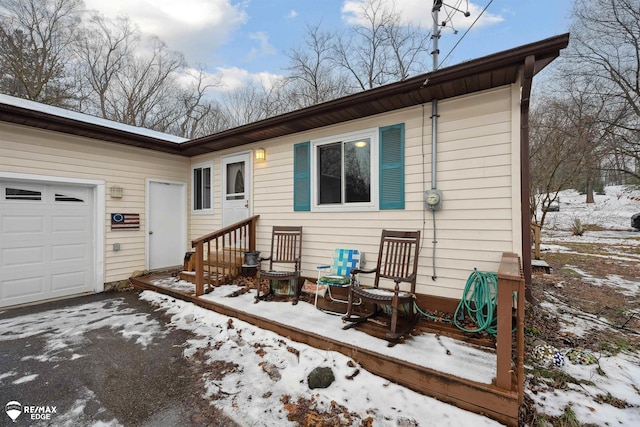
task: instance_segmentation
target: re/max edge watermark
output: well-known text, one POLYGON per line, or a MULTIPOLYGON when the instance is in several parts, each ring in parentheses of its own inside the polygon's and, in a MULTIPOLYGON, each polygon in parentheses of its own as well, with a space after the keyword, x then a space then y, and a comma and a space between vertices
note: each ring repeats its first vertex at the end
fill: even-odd
POLYGON ((37 420, 52 420, 52 415, 57 414, 57 406, 39 405, 23 405, 17 401, 10 401, 5 406, 5 412, 15 424, 20 416, 24 419, 37 420))

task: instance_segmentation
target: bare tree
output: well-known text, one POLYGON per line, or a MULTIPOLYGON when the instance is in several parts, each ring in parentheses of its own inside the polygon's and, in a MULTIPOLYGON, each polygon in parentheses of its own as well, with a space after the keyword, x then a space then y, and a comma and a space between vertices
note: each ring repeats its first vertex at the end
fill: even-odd
POLYGON ((225 93, 221 98, 220 104, 225 123, 230 127, 234 127, 243 125, 278 115, 290 111, 294 108, 291 104, 286 89, 286 80, 275 79, 269 82, 257 83, 255 82, 225 93))
POLYGON ((607 163, 609 168, 640 179, 640 171, 636 168, 640 161, 640 88, 640 0, 587 0, 575 2, 574 11, 575 21, 571 29, 572 41, 567 53, 567 61, 571 64, 566 70, 577 78, 589 80, 596 79, 598 83, 596 93, 607 107, 600 116, 601 127, 608 131, 603 139, 611 150, 611 155, 616 161, 607 163))
POLYGON ((202 68, 187 70, 184 77, 189 79, 189 83, 180 92, 177 100, 179 103, 181 112, 176 128, 172 133, 187 138, 194 138, 222 130, 222 128, 210 128, 211 123, 212 124, 217 122, 211 119, 211 116, 220 115, 219 106, 215 103, 206 99, 206 94, 209 89, 220 86, 220 77, 212 79, 202 68))
POLYGON ((558 193, 564 189, 584 187, 587 195, 587 202, 593 202, 593 182, 597 174, 603 154, 601 138, 604 133, 599 122, 599 118, 605 106, 594 98, 589 90, 580 90, 570 84, 568 78, 563 81, 566 92, 559 90, 537 102, 531 112, 530 121, 531 207, 532 221, 543 227, 545 222, 548 206, 558 199, 558 193), (537 216, 538 207, 542 208, 540 217, 537 216))
POLYGON ((361 6, 361 17, 365 24, 354 26, 348 34, 339 35, 338 40, 334 47, 334 63, 348 71, 362 91, 382 85, 387 82, 388 53, 386 49, 388 33, 384 29, 395 21, 393 15, 385 6, 381 0, 369 0, 361 6))
POLYGON ((263 88, 255 84, 250 84, 226 93, 222 96, 221 104, 226 123, 231 127, 235 127, 263 119, 267 117, 263 108, 266 103, 263 88))
POLYGON ((322 32, 319 25, 308 25, 303 41, 303 45, 295 47, 288 52, 289 62, 287 69, 290 73, 287 79, 287 89, 289 93, 290 104, 292 108, 301 108, 317 104, 350 94, 348 80, 344 74, 332 67, 333 35, 327 32, 322 32))
POLYGON ((8 94, 52 105, 66 106, 73 97, 76 86, 67 70, 72 58, 71 47, 75 41, 77 29, 83 5, 82 0, 0 0, 0 66, 5 72, 2 77, 2 91, 8 94))
POLYGON ((146 53, 138 53, 134 56, 129 56, 121 72, 117 73, 106 101, 107 118, 123 123, 157 130, 164 131, 175 118, 178 107, 175 101, 178 94, 178 87, 176 81, 176 73, 182 69, 184 62, 182 55, 170 51, 164 42, 153 36, 146 47, 146 53))
POLYGON ((79 61, 80 79, 84 95, 82 99, 88 100, 85 104, 78 105, 80 110, 106 118, 110 118, 109 99, 114 83, 120 74, 124 72, 127 63, 134 54, 133 50, 135 45, 139 40, 138 34, 128 18, 121 17, 114 21, 109 20, 98 14, 93 14, 85 24, 84 29, 75 50, 79 61))
POLYGON ((409 76, 424 72, 425 68, 425 54, 427 53, 431 34, 425 32, 419 28, 409 24, 401 24, 398 14, 391 19, 391 25, 384 28, 393 60, 389 62, 394 65, 388 71, 392 78, 398 81, 406 80, 409 76))
POLYGON ((351 28, 348 33, 339 35, 333 49, 334 63, 348 72, 360 90, 365 90, 392 82, 405 79, 413 72, 422 71, 422 61, 427 54, 430 36, 419 28, 411 26, 402 22, 393 5, 389 7, 387 2, 380 0, 368 0, 363 3, 359 12, 359 23, 351 28))

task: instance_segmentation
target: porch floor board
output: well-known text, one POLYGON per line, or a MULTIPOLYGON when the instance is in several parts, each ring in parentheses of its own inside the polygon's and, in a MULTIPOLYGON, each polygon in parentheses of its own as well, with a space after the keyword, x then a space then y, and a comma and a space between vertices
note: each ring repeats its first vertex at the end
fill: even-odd
MULTIPOLYGON (((518 426, 518 396, 516 392, 500 389, 493 384, 496 375, 486 383, 464 378, 390 355, 384 350, 377 351, 357 345, 347 338, 336 339, 348 332, 338 328, 330 334, 321 334, 300 328, 300 318, 292 316, 290 322, 281 317, 277 320, 264 313, 277 307, 280 314, 286 316, 287 312, 295 314, 298 307, 286 302, 276 302, 262 301, 258 304, 246 303, 241 307, 224 304, 212 300, 211 295, 225 286, 215 288, 212 294, 195 297, 193 285, 177 281, 171 274, 163 273, 129 279, 137 289, 150 290, 194 303, 199 306, 249 323, 299 342, 327 351, 337 351, 353 359, 368 371, 423 394, 476 413, 480 413, 507 425, 518 426)), ((491 340, 471 338, 463 334, 450 325, 440 322, 422 321, 417 324, 406 343, 421 335, 435 335, 437 344, 447 349, 451 341, 443 345, 439 336, 448 336, 460 341, 459 345, 485 346, 489 352, 494 352, 491 340)), ((375 348, 387 348, 387 343, 380 338, 383 334, 382 329, 370 324, 357 325, 357 330, 376 338, 375 348)), ((401 342, 394 347, 409 350, 407 344, 401 342)), ((314 307, 313 311, 336 319, 340 317, 319 312, 314 307)), ((425 360, 430 360, 429 355, 425 353, 425 360)), ((302 299, 299 305, 306 304, 302 299)), ((456 360, 452 359, 450 363, 455 364, 456 360)), ((233 301, 236 305, 241 301, 233 301)), ((230 301, 238 298, 229 298, 230 301)))

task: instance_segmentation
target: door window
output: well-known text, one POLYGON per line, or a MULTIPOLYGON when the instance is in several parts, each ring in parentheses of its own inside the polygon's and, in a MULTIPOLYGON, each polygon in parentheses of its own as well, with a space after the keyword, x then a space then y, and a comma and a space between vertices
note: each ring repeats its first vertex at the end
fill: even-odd
POLYGON ((236 163, 231 163, 227 164, 226 197, 227 200, 241 200, 245 198, 245 162, 238 162, 236 163))

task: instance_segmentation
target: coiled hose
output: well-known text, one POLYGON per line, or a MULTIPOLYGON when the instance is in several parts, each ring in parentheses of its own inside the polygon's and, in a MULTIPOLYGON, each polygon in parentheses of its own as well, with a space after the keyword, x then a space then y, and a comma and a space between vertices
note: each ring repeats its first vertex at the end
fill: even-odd
POLYGON ((496 314, 498 277, 496 273, 488 272, 480 272, 476 269, 473 270, 466 283, 462 298, 458 306, 454 315, 454 323, 457 328, 465 332, 473 333, 485 331, 495 337, 497 334, 497 321, 496 314), (459 320, 463 318, 465 310, 468 316, 479 326, 475 329, 468 329, 459 324, 459 320))
MULTIPOLYGON (((474 333, 485 331, 495 337, 497 333, 497 321, 496 317, 497 295, 497 287, 498 279, 496 273, 486 272, 480 272, 474 268, 466 283, 462 298, 456 309, 453 320, 454 325, 459 329, 465 332, 474 333), (465 313, 479 326, 474 329, 468 329, 462 326, 459 322, 464 318, 465 313)), ((438 321, 450 322, 449 319, 434 316, 423 312, 414 301, 414 306, 419 313, 430 319, 438 321)))

